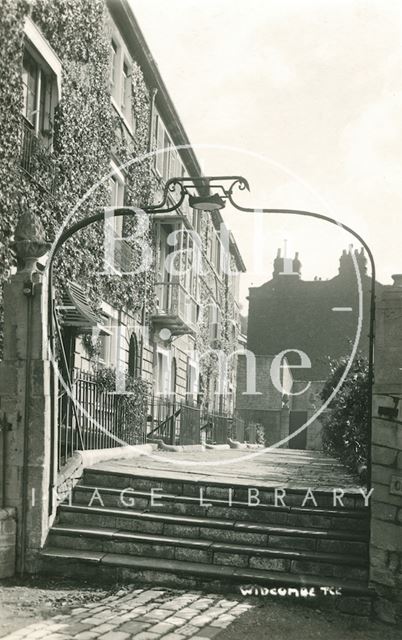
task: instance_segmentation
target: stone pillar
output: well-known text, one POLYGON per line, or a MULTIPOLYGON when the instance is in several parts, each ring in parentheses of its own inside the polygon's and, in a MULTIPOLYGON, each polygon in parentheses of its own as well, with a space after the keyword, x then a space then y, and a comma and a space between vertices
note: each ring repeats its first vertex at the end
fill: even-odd
MULTIPOLYGON (((289 420, 290 412, 289 408, 286 403, 280 411, 280 438, 281 440, 285 438, 289 435, 289 420)), ((281 448, 289 448, 289 441, 281 445, 281 448)))
MULTIPOLYGON (((320 395, 325 382, 326 381, 312 381, 306 395, 307 419, 309 420, 317 414, 322 403, 320 395)), ((321 421, 322 415, 320 414, 319 418, 312 421, 307 428, 306 439, 306 449, 310 450, 321 451, 323 450, 323 426, 321 421)))
POLYGON ((3 467, 2 484, 3 508, 13 508, 17 517, 16 568, 18 573, 31 572, 35 569, 35 560, 38 550, 44 545, 49 525, 49 490, 53 457, 51 449, 52 406, 54 415, 57 403, 51 393, 51 367, 47 345, 48 320, 46 283, 43 274, 37 269, 37 258, 45 254, 48 248, 40 221, 22 205, 23 211, 17 226, 14 245, 18 258, 18 270, 4 286, 4 359, 0 364, 0 407, 3 424, 2 463, 3 467))
POLYGON ((377 306, 375 357, 372 436, 372 477, 370 563, 370 583, 378 595, 376 606, 378 616, 385 622, 402 624, 402 276, 393 276, 394 285, 385 287, 377 306))

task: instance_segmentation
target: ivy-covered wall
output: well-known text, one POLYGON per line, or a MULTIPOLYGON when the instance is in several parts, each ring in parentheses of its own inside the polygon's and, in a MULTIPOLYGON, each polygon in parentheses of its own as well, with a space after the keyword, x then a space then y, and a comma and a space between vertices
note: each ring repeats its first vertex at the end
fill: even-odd
MULTIPOLYGON (((3 284, 15 261, 10 245, 18 214, 18 201, 24 195, 30 208, 38 212, 50 240, 77 203, 91 187, 110 172, 111 149, 117 153, 122 163, 148 151, 150 101, 140 68, 134 63, 132 73, 132 104, 136 124, 135 139, 123 134, 120 119, 111 105, 109 83, 109 34, 106 5, 103 0, 33 0, 30 4, 24 0, 3 0, 0 15, 0 118, 2 133, 0 156, 0 279, 3 284), (22 170, 20 163, 21 136, 23 24, 26 15, 31 16, 62 62, 62 98, 54 114, 53 129, 53 147, 49 159, 56 169, 53 194, 44 190, 22 170)), ((71 279, 83 286, 95 307, 103 297, 111 304, 137 311, 145 299, 152 300, 153 281, 143 273, 133 276, 116 277, 103 275, 103 231, 101 225, 92 225, 69 240, 57 261, 56 270, 59 285, 71 279)), ((126 205, 146 205, 153 197, 153 188, 148 161, 132 165, 126 172, 126 205)), ((107 180, 84 202, 70 222, 75 222, 109 203, 109 186, 107 180)), ((127 233, 135 229, 136 220, 126 220, 127 233)), ((152 242, 150 231, 145 234, 145 241, 152 242)), ((48 167, 43 166, 36 170, 48 171, 48 167)), ((141 259, 138 251, 134 260, 141 259)))
MULTIPOLYGON (((10 246, 18 215, 18 201, 24 195, 30 208, 37 211, 51 240, 71 211, 90 188, 109 173, 112 151, 120 165, 139 158, 150 150, 150 123, 151 99, 140 68, 134 61, 131 70, 132 91, 131 96, 135 135, 131 137, 112 105, 110 97, 110 28, 105 0, 9 0, 3 0, 0 15, 0 120, 2 132, 0 151, 0 282, 4 282, 14 264, 14 257, 10 246), (61 60, 62 70, 62 98, 55 111, 51 127, 53 138, 52 149, 37 167, 32 180, 21 167, 21 134, 23 26, 26 15, 31 17, 61 60), (55 166, 55 180, 52 194, 42 188, 50 166, 55 166)), ((103 275, 103 224, 89 226, 67 242, 55 264, 58 289, 69 280, 77 281, 85 290, 95 309, 103 299, 116 308, 123 308, 135 315, 146 301, 147 307, 152 307, 154 300, 154 268, 131 277, 103 275)), ((214 348, 231 354, 237 347, 238 327, 233 332, 234 300, 226 279, 218 277, 204 255, 199 297, 204 304, 217 299, 222 313, 221 334, 211 346, 207 312, 200 315, 195 347, 201 354, 214 348)), ((157 188, 150 160, 132 163, 125 172, 125 196, 127 205, 144 206, 153 202, 157 188)), ((88 197, 72 218, 70 224, 109 204, 109 185, 107 180, 88 197)), ((217 383, 218 369, 215 355, 202 358, 201 372, 204 392, 211 398, 217 383)), ((210 214, 204 213, 202 217, 201 234, 202 246, 206 248, 213 225, 210 214)), ((137 219, 125 218, 125 235, 137 231, 137 219)), ((143 234, 145 244, 151 246, 154 241, 151 228, 143 234)), ((131 267, 134 271, 141 257, 137 246, 131 267)), ((233 378, 236 362, 233 358, 230 372, 233 378)), ((0 295, 0 326, 2 314, 0 295)))
MULTIPOLYGON (((235 388, 237 361, 235 353, 238 348, 240 328, 239 319, 236 315, 236 306, 229 276, 225 274, 218 275, 203 252, 201 263, 201 269, 203 276, 200 281, 200 297, 202 301, 195 344, 195 348, 201 356, 200 363, 200 372, 204 394, 204 401, 209 407, 213 406, 215 390, 220 390, 219 379, 220 371, 218 354, 213 351, 219 351, 226 356, 228 386, 235 388), (209 304, 218 303, 219 325, 219 335, 211 344, 210 335, 210 316, 208 312, 209 304)), ((208 236, 213 233, 214 226, 210 214, 203 211, 202 215, 200 233, 201 243, 204 248, 208 245, 208 236)), ((222 411, 229 409, 228 403, 229 397, 226 395, 221 406, 222 411)), ((234 272, 237 268, 233 256, 230 256, 230 270, 234 272)), ((230 390, 226 388, 226 393, 230 390)))
MULTIPOLYGON (((0 146, 0 281, 1 290, 15 260, 10 250, 10 244, 15 225, 16 206, 20 183, 20 175, 17 169, 20 126, 20 118, 22 94, 21 81, 22 49, 23 38, 22 33, 23 18, 28 8, 25 2, 15 2, 11 0, 4 0, 0 14, 0 117, 2 136, 2 142, 0 146)), ((3 308, 1 295, 0 320, 2 328, 3 308)), ((1 342, 0 349, 2 353, 2 329, 0 335, 1 342)))

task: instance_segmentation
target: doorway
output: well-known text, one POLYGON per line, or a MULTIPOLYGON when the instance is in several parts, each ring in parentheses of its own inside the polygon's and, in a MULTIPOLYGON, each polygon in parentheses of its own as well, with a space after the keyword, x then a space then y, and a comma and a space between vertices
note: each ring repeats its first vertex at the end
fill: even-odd
MULTIPOLYGON (((307 411, 290 411, 289 418, 289 436, 293 433, 306 422, 308 416, 307 411)), ((307 429, 305 429, 289 441, 289 448, 294 449, 306 449, 307 441, 307 429)))

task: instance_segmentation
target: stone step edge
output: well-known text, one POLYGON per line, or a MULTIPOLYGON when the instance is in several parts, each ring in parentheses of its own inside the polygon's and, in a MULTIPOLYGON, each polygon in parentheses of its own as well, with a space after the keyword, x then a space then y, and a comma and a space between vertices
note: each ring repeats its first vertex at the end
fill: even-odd
POLYGON ((199 563, 144 557, 135 557, 123 554, 117 554, 97 552, 84 552, 72 549, 61 549, 50 547, 41 550, 40 555, 42 559, 51 561, 52 570, 56 568, 53 561, 78 561, 83 563, 99 565, 103 567, 121 567, 125 569, 133 569, 158 572, 159 571, 202 578, 225 579, 244 585, 255 584, 263 584, 264 586, 325 587, 341 588, 344 595, 351 595, 374 598, 375 594, 365 583, 349 580, 344 580, 329 578, 320 578, 315 576, 290 574, 283 572, 277 572, 254 569, 244 569, 219 565, 211 565, 199 563))
MULTIPOLYGON (((261 490, 269 491, 273 491, 277 488, 284 488, 289 496, 291 494, 304 495, 309 487, 288 487, 276 484, 270 485, 262 484, 253 480, 252 484, 249 483, 226 480, 191 478, 166 475, 157 475, 160 470, 152 469, 152 473, 147 474, 134 471, 127 471, 98 468, 95 466, 84 468, 84 475, 101 475, 125 477, 130 479, 134 478, 139 480, 166 481, 179 484, 192 484, 207 487, 212 487, 223 488, 232 487, 236 490, 247 489, 251 487, 261 490)), ((359 498, 364 499, 360 491, 345 488, 344 491, 344 497, 359 498)), ((324 489, 322 488, 318 489, 311 487, 314 494, 324 496, 333 495, 333 488, 324 489)))
MULTIPOLYGON (((367 508, 348 509, 344 508, 334 509, 322 507, 313 508, 307 507, 284 506, 280 505, 276 506, 272 504, 262 504, 251 506, 245 502, 232 500, 230 507, 227 500, 207 497, 203 496, 203 502, 210 503, 214 506, 230 508, 240 508, 261 511, 277 512, 311 516, 342 517, 369 521, 369 514, 367 508)), ((93 492, 97 489, 101 497, 103 493, 113 495, 120 495, 123 490, 110 487, 97 487, 89 485, 78 484, 74 487, 73 494, 76 492, 93 492)), ((200 501, 197 497, 164 493, 158 494, 153 496, 156 501, 161 500, 181 502, 198 505, 200 501)), ((130 491, 126 497, 151 499, 151 492, 136 490, 130 491)))
POLYGON ((302 528, 283 525, 267 525, 259 523, 227 520, 169 514, 135 510, 104 507, 90 507, 73 504, 72 505, 61 503, 59 507, 59 514, 65 512, 73 512, 107 516, 109 515, 119 517, 134 518, 152 521, 161 521, 176 525, 224 529, 244 532, 307 537, 313 537, 331 540, 341 540, 353 542, 368 542, 368 535, 363 535, 347 530, 331 530, 302 528))
POLYGON ((169 546, 173 546, 193 548, 200 548, 217 552, 264 556, 275 558, 286 558, 296 560, 305 560, 357 567, 368 567, 368 557, 348 554, 330 553, 308 550, 298 550, 282 549, 249 545, 188 538, 182 538, 153 534, 127 532, 116 529, 103 529, 87 527, 69 527, 61 525, 55 525, 50 529, 50 534, 72 537, 102 538, 106 540, 117 541, 163 544, 169 546))

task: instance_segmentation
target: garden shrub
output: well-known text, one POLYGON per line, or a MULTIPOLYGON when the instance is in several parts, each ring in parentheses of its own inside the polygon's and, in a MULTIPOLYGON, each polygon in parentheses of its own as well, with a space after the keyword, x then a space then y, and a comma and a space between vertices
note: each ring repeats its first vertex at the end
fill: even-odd
MULTIPOLYGON (((367 464, 369 440, 368 407, 368 361, 360 352, 357 354, 342 386, 331 402, 323 417, 323 443, 324 451, 336 457, 346 465, 353 472, 358 472, 360 467, 367 464)), ((339 359, 331 361, 331 374, 321 392, 321 399, 325 402, 336 387, 348 363, 348 357, 343 357, 339 359)))
MULTIPOLYGON (((125 377, 125 393, 118 394, 118 409, 122 418, 119 424, 119 430, 118 437, 130 444, 141 443, 145 428, 148 410, 148 402, 150 397, 151 389, 150 384, 142 379, 131 376, 127 373, 122 373, 125 377)), ((99 368, 96 373, 96 382, 98 389, 101 393, 116 393, 116 370, 112 368, 99 368)))

